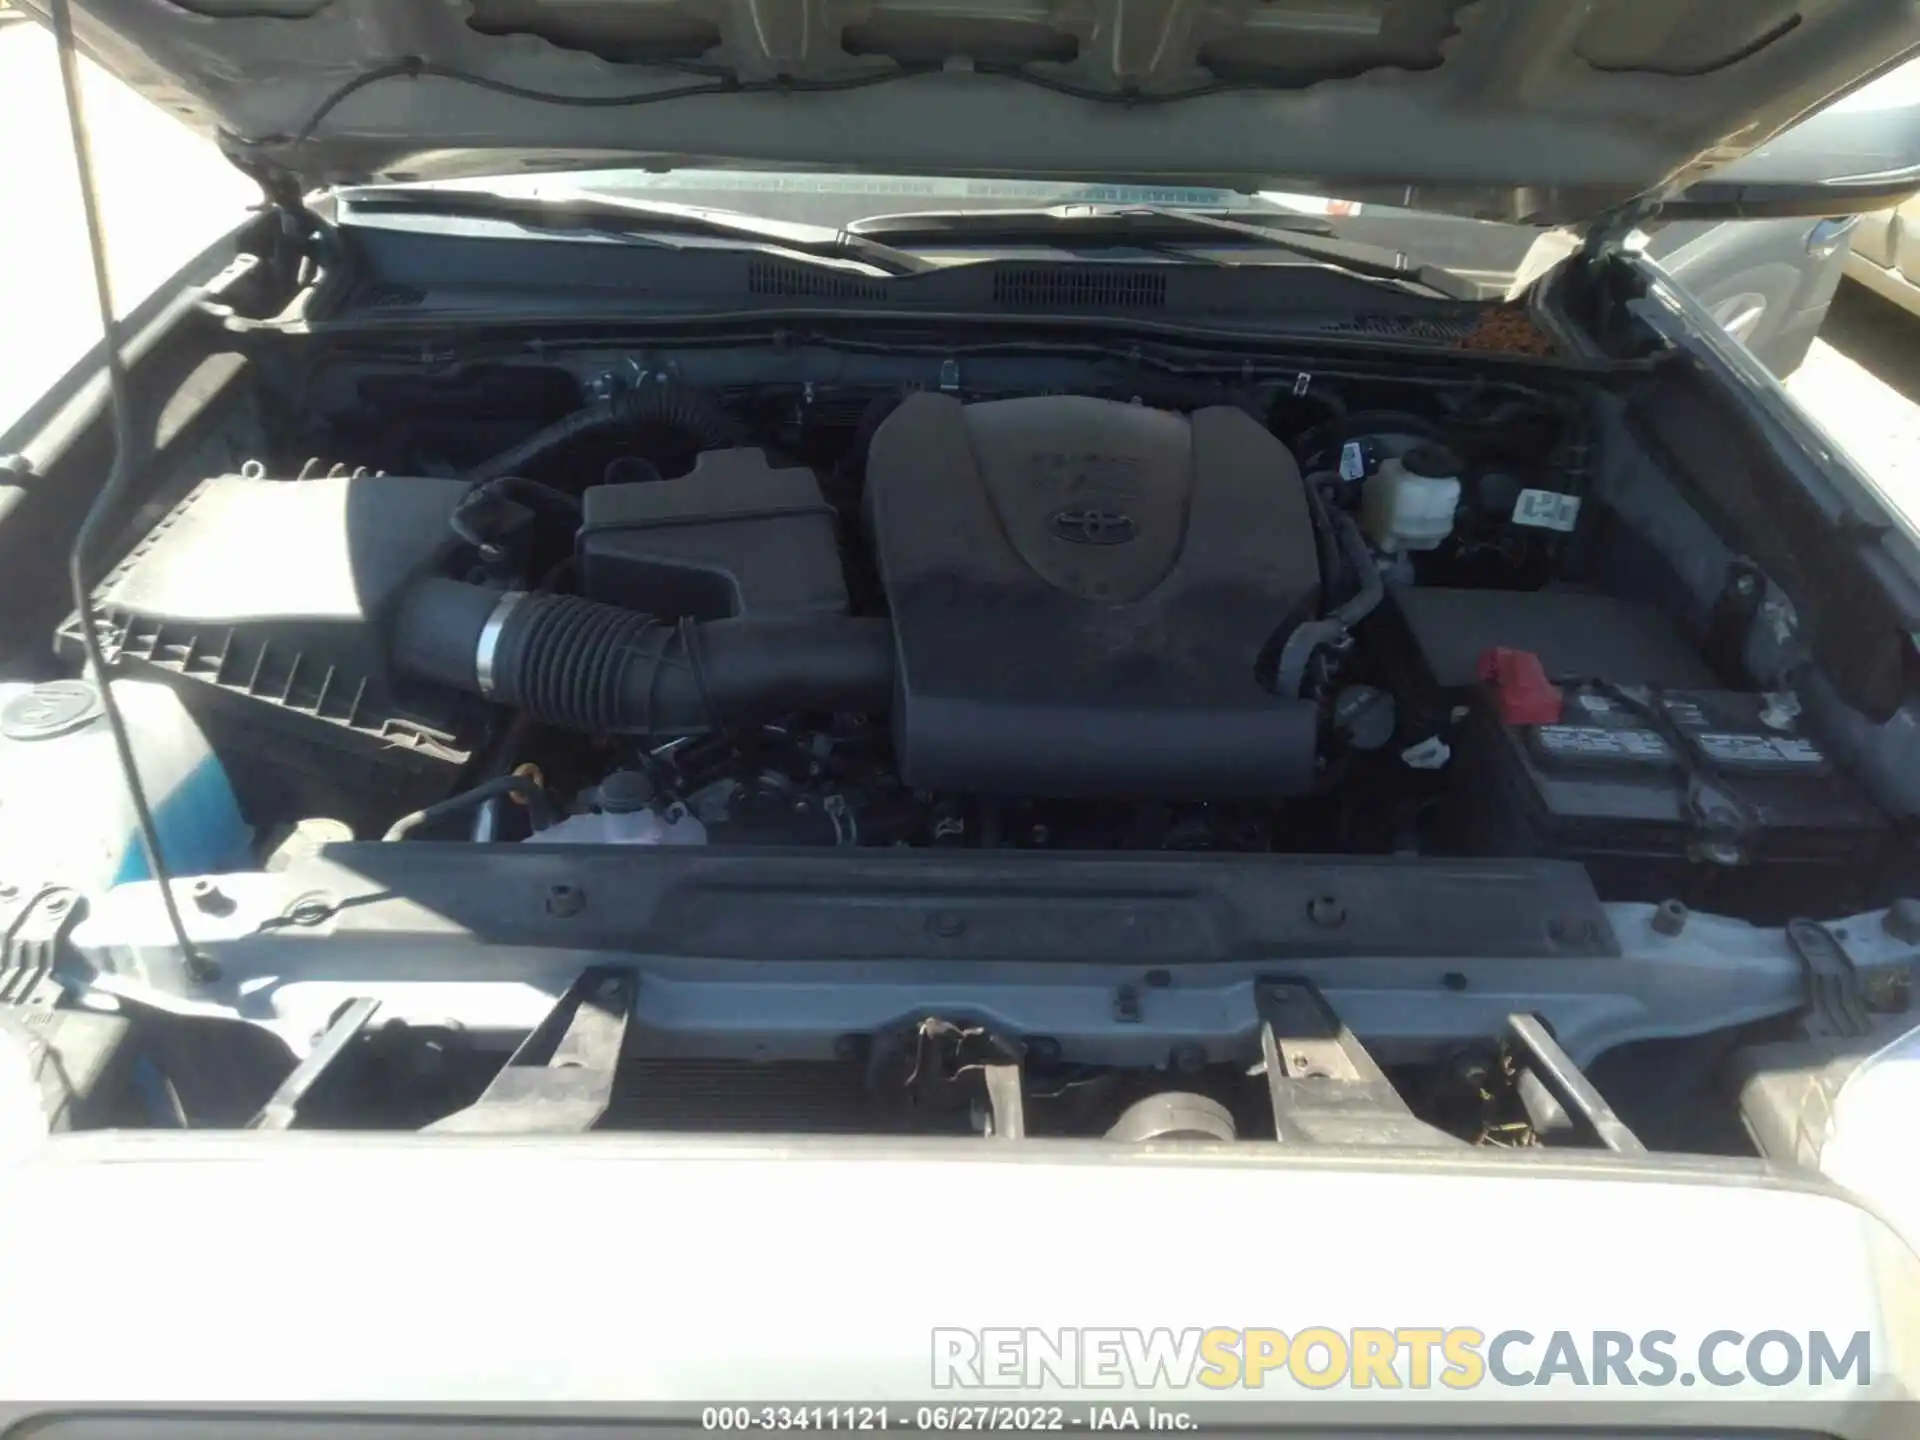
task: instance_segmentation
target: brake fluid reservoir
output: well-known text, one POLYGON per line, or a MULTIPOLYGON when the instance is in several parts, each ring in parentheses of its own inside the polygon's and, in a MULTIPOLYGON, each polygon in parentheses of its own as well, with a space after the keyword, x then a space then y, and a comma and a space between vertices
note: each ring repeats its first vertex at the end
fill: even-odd
MULTIPOLYGON (((0 882, 26 886, 50 882, 93 893, 117 884, 151 877, 136 820, 96 684, 82 679, 0 685, 0 882)), ((177 875, 220 873, 250 867, 251 831, 242 818, 227 775, 174 690, 162 684, 123 680, 113 683, 168 868, 177 875)))
POLYGON ((1460 461, 1440 446, 1421 446, 1383 462, 1365 484, 1361 512, 1361 526, 1375 547, 1387 554, 1435 549, 1451 535, 1461 498, 1460 461))
POLYGON ((707 833, 703 823, 680 806, 674 806, 664 815, 652 809, 614 813, 600 812, 575 815, 529 837, 529 843, 554 844, 659 846, 698 846, 706 843, 707 833))

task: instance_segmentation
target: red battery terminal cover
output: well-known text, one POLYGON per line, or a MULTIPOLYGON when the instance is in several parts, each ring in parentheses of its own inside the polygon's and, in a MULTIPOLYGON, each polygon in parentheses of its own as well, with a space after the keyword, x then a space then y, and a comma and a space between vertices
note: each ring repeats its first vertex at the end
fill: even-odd
POLYGON ((1490 686, 1495 696, 1501 721, 1508 726, 1534 726, 1559 724, 1563 716, 1564 704, 1562 691, 1548 680, 1543 664, 1535 653, 1516 649, 1494 648, 1482 655, 1478 667, 1480 678, 1490 686))

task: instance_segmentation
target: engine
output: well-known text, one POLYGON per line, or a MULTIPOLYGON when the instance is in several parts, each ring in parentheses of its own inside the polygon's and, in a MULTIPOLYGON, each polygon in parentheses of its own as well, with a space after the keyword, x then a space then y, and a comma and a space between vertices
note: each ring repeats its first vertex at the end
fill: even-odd
POLYGON ((1046 397, 967 405, 952 397, 920 394, 907 400, 877 432, 869 461, 867 495, 874 547, 892 617, 898 674, 893 730, 902 778, 917 788, 1000 795, 1159 800, 1283 799, 1311 789, 1319 720, 1315 705, 1260 683, 1279 640, 1316 614, 1322 588, 1315 533, 1300 473, 1285 446, 1245 411, 1217 406, 1185 416, 1086 397, 1046 397))
POLYGON ((1337 404, 1317 424, 1285 424, 1285 403, 1160 405, 1086 396, 875 394, 834 422, 811 410, 785 426, 670 386, 649 385, 570 414, 482 462, 268 478, 263 469, 206 480, 145 533, 96 593, 122 671, 162 680, 189 702, 258 833, 324 817, 359 835, 649 844, 720 843, 1562 856, 1585 863, 1609 899, 1711 898, 1720 909, 1761 916, 1871 871, 1888 827, 1781 696, 1691 644, 1656 607, 1596 583, 1615 563, 1582 539, 1583 458, 1567 407, 1468 390, 1419 409, 1337 404))

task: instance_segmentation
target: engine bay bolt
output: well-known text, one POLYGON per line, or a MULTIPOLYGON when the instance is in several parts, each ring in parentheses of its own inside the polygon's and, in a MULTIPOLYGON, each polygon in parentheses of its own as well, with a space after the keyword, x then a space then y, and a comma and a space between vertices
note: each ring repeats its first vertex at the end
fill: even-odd
POLYGON ((1031 827, 1029 834, 1030 843, 1034 846, 1039 847, 1047 846, 1050 839, 1050 828, 1044 824, 1036 824, 1031 827))
POLYGON ((570 917, 578 914, 585 908, 585 894, 578 887, 566 884, 556 884, 548 888, 545 907, 548 914, 558 917, 570 917))
POLYGON ((966 932, 967 924, 963 916, 949 912, 935 912, 928 917, 925 928, 934 936, 950 939, 957 938, 966 932))
POLYGON ((286 918, 293 924, 305 927, 313 927, 324 923, 333 914, 333 905, 323 896, 309 896, 296 901, 286 912, 286 918))
POLYGON ((1895 902, 1882 917, 1882 928, 1891 937, 1906 944, 1920 944, 1920 900, 1904 898, 1895 902))
POLYGON ((1308 916, 1313 924, 1325 928, 1337 928, 1343 925, 1347 918, 1346 908, 1334 895, 1322 895, 1314 897, 1309 903, 1308 916))
POLYGON ((1204 1047, 1195 1042, 1185 1042, 1174 1047, 1170 1059, 1170 1066, 1174 1072, 1185 1075, 1195 1075, 1205 1068, 1207 1057, 1204 1047))
POLYGON ((1679 901, 1671 899, 1663 902, 1657 907, 1651 922, 1656 933, 1670 937, 1678 937, 1684 930, 1691 915, 1686 905, 1679 901))
POLYGON ((1548 923, 1549 937, 1557 943, 1570 946, 1591 944, 1597 937, 1597 926, 1588 916, 1557 916, 1548 923))
POLYGON ((1863 992, 1868 1009, 1875 1013, 1905 1015, 1913 1009, 1914 974, 1909 966, 1871 971, 1862 977, 1863 992))
POLYGON ((234 900, 229 896, 210 878, 200 878, 192 882, 189 893, 196 908, 209 915, 222 916, 232 914, 236 906, 234 900))
POLYGON ((1483 1091, 1492 1083, 1494 1076, 1494 1066, 1487 1056, 1473 1052, 1467 1052, 1455 1057, 1450 1067, 1450 1080, 1456 1087, 1475 1092, 1483 1091))
POLYGON ((1171 987, 1172 981, 1171 971, 1161 968, 1156 968, 1146 971, 1144 978, 1145 984, 1151 988, 1163 989, 1171 987))
POLYGON ((1441 983, 1444 989, 1451 992, 1458 993, 1464 992, 1469 989, 1469 981, 1466 974, 1458 971, 1450 971, 1444 973, 1441 978, 1441 983))

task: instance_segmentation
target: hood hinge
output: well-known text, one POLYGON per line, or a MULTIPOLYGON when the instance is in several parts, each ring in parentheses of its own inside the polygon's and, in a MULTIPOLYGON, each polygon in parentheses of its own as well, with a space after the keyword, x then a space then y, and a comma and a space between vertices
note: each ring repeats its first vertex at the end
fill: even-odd
POLYGON ((305 192, 296 173, 249 154, 236 138, 224 134, 220 137, 221 149, 231 163, 260 187, 263 197, 256 211, 277 221, 277 236, 269 258, 284 285, 297 284, 307 260, 318 260, 325 236, 325 225, 306 203, 305 192))
POLYGON ((1612 258, 1633 252, 1632 238, 1640 228, 1658 216, 1663 204, 1658 199, 1642 197, 1602 215, 1587 229, 1580 254, 1581 264, 1591 272, 1596 271, 1612 258))
POLYGON ((297 175, 293 172, 251 153, 249 143, 224 132, 219 137, 220 148, 230 163, 257 184, 263 193, 263 208, 291 218, 298 233, 309 235, 320 222, 305 203, 305 192, 297 175))

